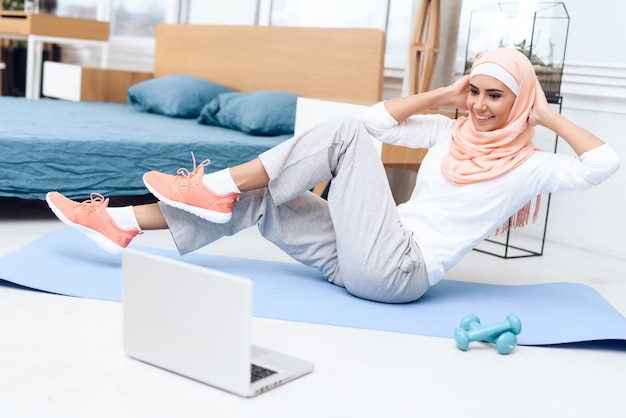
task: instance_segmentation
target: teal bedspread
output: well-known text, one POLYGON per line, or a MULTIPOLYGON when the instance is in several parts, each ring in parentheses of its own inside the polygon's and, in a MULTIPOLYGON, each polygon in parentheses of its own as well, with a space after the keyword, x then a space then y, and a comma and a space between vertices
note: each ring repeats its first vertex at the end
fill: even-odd
POLYGON ((204 170, 211 172, 247 161, 288 138, 288 136, 251 136, 235 130, 198 124, 195 119, 180 119, 136 111, 128 104, 93 102, 73 102, 49 99, 35 100, 11 97, 0 97, 0 196, 16 197, 26 199, 43 199, 48 191, 57 190, 72 198, 86 198, 92 191, 108 196, 131 196, 147 194, 141 178, 146 171, 155 170, 174 174, 180 167, 193 168, 191 156, 192 151, 198 163, 209 158, 212 164, 204 170))

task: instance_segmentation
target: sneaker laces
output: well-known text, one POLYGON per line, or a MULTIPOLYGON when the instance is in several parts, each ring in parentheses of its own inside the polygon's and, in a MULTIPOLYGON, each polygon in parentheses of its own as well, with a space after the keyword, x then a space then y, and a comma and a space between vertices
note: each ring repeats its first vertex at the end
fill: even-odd
POLYGON ((117 223, 106 210, 108 206, 108 198, 105 198, 102 194, 94 192, 90 194, 90 199, 84 201, 80 203, 81 206, 86 207, 89 211, 94 212, 99 212, 100 214, 104 214, 108 217, 112 219, 113 223, 119 228, 126 231, 136 231, 135 235, 143 234, 142 230, 134 228, 125 229, 120 227, 117 223))
POLYGON ((80 203, 80 205, 88 207, 92 211, 96 211, 101 210, 108 205, 108 200, 102 194, 98 193, 91 193, 90 198, 80 203))
POLYGON ((199 171, 210 164, 210 160, 208 159, 203 160, 199 165, 196 165, 196 161, 195 156, 193 152, 191 152, 192 159, 194 168, 193 171, 190 171, 186 168, 179 168, 176 173, 176 176, 172 177, 171 181, 177 183, 184 182, 188 191, 190 179, 197 175, 199 171))

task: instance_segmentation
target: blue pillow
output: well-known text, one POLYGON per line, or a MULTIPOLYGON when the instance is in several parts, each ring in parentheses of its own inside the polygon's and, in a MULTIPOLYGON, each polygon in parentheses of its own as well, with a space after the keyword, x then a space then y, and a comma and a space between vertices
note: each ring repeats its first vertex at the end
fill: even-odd
POLYGON ((237 130, 251 135, 264 136, 272 136, 286 134, 293 135, 295 122, 297 95, 292 93, 271 91, 257 91, 242 93, 224 93, 206 104, 202 110, 198 119, 198 123, 223 127, 237 130))
POLYGON ((188 75, 180 74, 154 78, 131 86, 128 90, 128 101, 136 110, 155 113, 172 117, 189 118, 197 118, 205 104, 211 101, 220 94, 235 91, 228 87, 211 81, 188 75))

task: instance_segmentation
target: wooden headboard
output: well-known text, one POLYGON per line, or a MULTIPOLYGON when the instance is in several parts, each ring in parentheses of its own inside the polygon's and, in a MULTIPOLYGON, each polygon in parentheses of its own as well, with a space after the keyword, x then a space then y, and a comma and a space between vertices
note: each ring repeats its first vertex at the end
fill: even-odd
POLYGON ((228 86, 238 91, 274 90, 292 92, 305 97, 370 105, 382 99, 382 92, 385 46, 385 32, 375 29, 313 28, 266 26, 232 26, 181 24, 158 24, 155 31, 155 56, 154 77, 183 73, 208 79, 228 86))
MULTIPOLYGON (((382 99, 385 45, 385 33, 377 29, 353 28, 312 28, 265 26, 232 26, 181 24, 157 24, 155 32, 154 68, 149 72, 82 67, 77 65, 46 62, 44 75, 51 75, 53 68, 64 81, 75 80, 70 100, 127 102, 127 90, 132 85, 150 78, 176 74, 189 74, 223 84, 241 92, 264 90, 286 91, 310 98, 368 105, 374 104, 382 99)), ((44 94, 68 99, 67 92, 49 94, 47 87, 59 84, 49 77, 44 77, 44 94)))

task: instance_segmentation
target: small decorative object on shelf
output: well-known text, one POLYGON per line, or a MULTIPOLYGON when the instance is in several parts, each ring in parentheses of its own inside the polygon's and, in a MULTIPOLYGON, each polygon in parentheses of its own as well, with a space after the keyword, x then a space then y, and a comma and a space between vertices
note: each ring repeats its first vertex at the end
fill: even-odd
POLYGON ((532 62, 543 89, 550 103, 558 103, 560 99, 560 91, 562 74, 569 27, 569 16, 563 2, 527 2, 507 3, 503 2, 471 11, 465 68, 467 73, 477 55, 483 52, 500 46, 514 48, 524 53, 532 62))
MULTIPOLYGON (((561 84, 569 26, 569 16, 563 2, 501 2, 471 11, 465 65, 465 74, 469 72, 476 57, 483 52, 499 47, 505 47, 517 49, 526 55, 532 63, 549 103, 557 107, 560 113, 562 104, 561 84)), ((491 236, 478 246, 474 250, 505 258, 516 258, 542 255, 544 250, 550 201, 550 194, 541 200, 542 213, 536 224, 526 226, 519 231, 510 229, 503 233, 491 236)), ((557 150, 558 137, 537 130, 535 142, 543 150, 557 150)))

